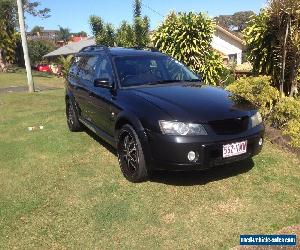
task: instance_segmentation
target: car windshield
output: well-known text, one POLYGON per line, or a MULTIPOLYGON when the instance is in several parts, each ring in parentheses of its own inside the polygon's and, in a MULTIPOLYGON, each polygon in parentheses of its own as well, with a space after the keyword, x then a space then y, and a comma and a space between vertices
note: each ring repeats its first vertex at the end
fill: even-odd
POLYGON ((122 87, 129 87, 133 86, 158 84, 178 82, 196 82, 200 81, 199 77, 185 66, 181 63, 167 56, 155 56, 157 55, 149 56, 142 55, 139 56, 116 57, 115 62, 119 78, 121 82, 122 87))

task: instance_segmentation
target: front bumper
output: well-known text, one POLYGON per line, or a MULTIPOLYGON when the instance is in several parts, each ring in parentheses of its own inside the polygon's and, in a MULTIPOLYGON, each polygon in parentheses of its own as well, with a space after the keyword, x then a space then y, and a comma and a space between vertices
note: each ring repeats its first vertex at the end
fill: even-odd
POLYGON ((263 146, 259 145, 259 140, 264 137, 264 128, 262 124, 260 126, 237 135, 207 136, 203 137, 199 136, 189 137, 185 136, 168 136, 156 133, 152 133, 148 131, 147 135, 148 139, 147 147, 148 161, 151 169, 156 170, 201 170, 210 168, 217 165, 221 165, 238 161, 252 157, 260 152, 263 146), (247 152, 241 155, 228 158, 223 158, 223 145, 243 141, 247 140, 247 152), (195 162, 190 162, 187 157, 187 153, 191 151, 197 152, 198 156, 198 160, 195 162))

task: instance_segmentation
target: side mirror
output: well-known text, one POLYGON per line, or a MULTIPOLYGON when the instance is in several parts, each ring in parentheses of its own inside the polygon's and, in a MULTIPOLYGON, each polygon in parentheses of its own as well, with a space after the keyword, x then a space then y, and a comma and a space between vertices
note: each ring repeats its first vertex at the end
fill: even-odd
POLYGON ((94 82, 94 86, 97 87, 108 88, 108 89, 112 88, 112 84, 110 80, 107 78, 98 78, 100 79, 95 79, 94 82))

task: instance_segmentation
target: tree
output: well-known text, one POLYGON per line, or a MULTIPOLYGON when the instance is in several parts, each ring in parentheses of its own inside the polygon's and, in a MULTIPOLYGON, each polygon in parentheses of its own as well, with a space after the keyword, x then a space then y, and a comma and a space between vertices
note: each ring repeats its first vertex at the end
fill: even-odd
POLYGON ((256 14, 252 11, 239 11, 241 12, 237 12, 232 15, 222 15, 215 17, 215 20, 217 24, 232 31, 241 32, 246 28, 248 20, 249 21, 251 17, 252 16, 256 14))
POLYGON ((69 40, 71 35, 70 30, 69 28, 64 28, 60 26, 59 25, 59 30, 58 39, 64 41, 64 43, 67 43, 69 40))
POLYGON ((33 40, 28 42, 28 47, 30 59, 32 64, 34 65, 39 63, 43 60, 43 56, 52 51, 56 48, 54 42, 45 40, 33 40))
POLYGON ((141 17, 141 0, 134 0, 134 18, 141 17))
POLYGON ((72 35, 83 37, 87 37, 88 36, 86 32, 85 31, 81 31, 77 33, 75 33, 72 35))
POLYGON ((116 42, 118 46, 125 47, 132 47, 135 45, 134 32, 133 28, 132 27, 127 21, 123 21, 117 31, 116 38, 116 42))
POLYGON ((149 42, 149 27, 150 29, 149 18, 146 16, 142 17, 141 14, 141 4, 142 4, 141 0, 135 0, 134 3, 134 22, 133 26, 135 38, 135 46, 142 47, 146 47, 149 42))
POLYGON ((297 76, 300 65, 300 39, 299 35, 300 29, 300 2, 292 0, 271 0, 267 8, 261 11, 259 15, 252 17, 250 22, 244 33, 248 48, 248 53, 249 59, 253 64, 254 73, 259 74, 267 74, 271 75, 273 84, 283 93, 292 95, 297 89, 297 76))
POLYGON ((90 16, 90 20, 89 20, 93 35, 95 36, 96 42, 98 44, 104 45, 107 46, 114 46, 115 44, 115 36, 116 38, 115 30, 112 24, 106 23, 104 23, 102 19, 100 17, 96 16, 90 16))
MULTIPOLYGON (((0 71, 5 71, 9 65, 15 61, 15 57, 16 45, 18 41, 19 37, 17 31, 18 23, 17 10, 17 6, 16 1, 6 0, 0 0, 0 71)), ((34 16, 40 16, 38 17, 46 18, 50 16, 50 9, 46 8, 40 10, 40 3, 35 1, 23 0, 24 11, 34 16)))
POLYGON ((207 15, 200 13, 195 13, 191 12, 187 13, 178 12, 180 13, 171 12, 164 21, 153 34, 153 41, 156 47, 161 51, 170 55, 180 61, 184 63, 197 73, 200 73, 206 83, 217 85, 219 82, 219 78, 224 68, 222 60, 219 54, 213 50, 211 43, 215 27, 214 23, 207 15))
POLYGON ((40 33, 43 29, 44 31, 44 27, 40 26, 35 26, 31 29, 31 33, 36 34, 40 33))
POLYGON ((116 30, 111 23, 105 23, 100 17, 96 16, 90 16, 89 22, 92 30, 92 32, 96 39, 97 44, 100 44, 108 46, 115 46, 115 45, 128 47, 132 47, 134 46, 139 47, 143 47, 147 46, 150 40, 149 36, 150 22, 147 16, 141 17, 141 0, 134 0, 133 18, 134 22, 132 26, 126 21, 122 21, 121 25, 116 30))

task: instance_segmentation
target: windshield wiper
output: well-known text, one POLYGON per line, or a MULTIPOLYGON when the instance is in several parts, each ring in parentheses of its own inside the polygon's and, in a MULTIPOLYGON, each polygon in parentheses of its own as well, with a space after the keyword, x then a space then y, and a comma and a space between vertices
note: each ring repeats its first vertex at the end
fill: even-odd
POLYGON ((181 82, 181 80, 158 80, 160 81, 150 82, 146 84, 153 85, 162 84, 166 83, 181 82))
POLYGON ((198 82, 202 80, 198 79, 184 80, 173 80, 169 79, 171 80, 161 80, 153 82, 148 83, 146 84, 153 85, 162 84, 166 83, 170 83, 183 82, 198 82))

